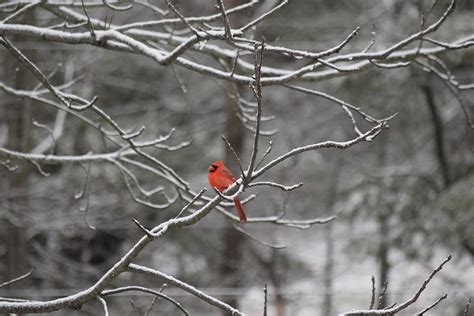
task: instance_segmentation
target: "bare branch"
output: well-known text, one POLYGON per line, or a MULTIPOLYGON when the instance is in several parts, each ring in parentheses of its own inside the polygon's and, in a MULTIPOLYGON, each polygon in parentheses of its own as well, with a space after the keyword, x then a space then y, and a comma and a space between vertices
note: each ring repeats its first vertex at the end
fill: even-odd
POLYGON ((11 160, 4 161, 0 160, 0 164, 6 169, 9 171, 15 171, 19 169, 18 165, 10 165, 11 160))
POLYGON ((471 303, 471 298, 469 298, 464 310, 464 316, 468 316, 469 311, 471 303))
POLYGON ((194 287, 171 276, 157 270, 131 263, 128 268, 128 271, 142 274, 146 275, 150 277, 156 277, 160 279, 166 280, 167 283, 176 286, 208 303, 221 309, 233 315, 243 315, 240 311, 221 301, 199 290, 194 287))
POLYGON ((165 1, 171 10, 181 19, 183 23, 187 25, 190 30, 195 34, 197 38, 200 38, 201 36, 199 31, 192 25, 190 23, 176 8, 170 1, 171 0, 165 0, 165 1))
POLYGON ((57 98, 67 107, 71 107, 70 103, 65 100, 56 88, 52 86, 46 77, 27 57, 12 44, 9 40, 2 36, 0 39, 0 43, 14 56, 24 65, 25 65, 27 69, 31 71, 34 76, 57 98))
POLYGON ((168 301, 174 305, 179 309, 186 315, 190 315, 189 314, 183 307, 179 302, 164 294, 159 291, 156 291, 145 287, 137 286, 127 286, 123 287, 116 288, 109 290, 105 290, 101 293, 101 297, 108 296, 120 293, 131 291, 137 291, 151 294, 164 299, 168 301))
MULTIPOLYGON (((164 19, 142 22, 130 23, 122 26, 112 27, 118 31, 125 31, 131 29, 150 27, 157 26, 172 25, 181 24, 185 22, 180 18, 176 18, 174 19, 164 19)), ((215 21, 223 17, 221 13, 200 17, 187 17, 186 20, 189 23, 207 23, 215 21)), ((226 10, 227 15, 235 13, 248 9, 252 7, 260 1, 258 0, 253 0, 248 2, 226 10)), ((159 12, 162 14, 165 12, 159 12)))
MULTIPOLYGON (((19 9, 14 11, 11 15, 5 18, 1 21, 0 20, 0 24, 3 24, 8 22, 23 14, 29 10, 30 10, 41 4, 42 1, 41 0, 37 0, 30 3, 19 9)), ((19 0, 18 5, 20 2, 19 0)))
POLYGON ((197 194, 196 194, 188 204, 184 206, 176 216, 175 218, 178 218, 194 204, 198 201, 207 190, 208 189, 204 188, 197 194))
POLYGON ((268 142, 268 147, 267 149, 262 156, 260 160, 256 165, 256 169, 260 167, 260 166, 264 161, 265 159, 271 151, 273 146, 273 142, 271 141, 268 142))
POLYGON ((380 68, 389 69, 393 69, 407 67, 411 65, 411 62, 407 62, 389 63, 384 63, 376 62, 372 60, 370 60, 371 63, 380 68))
POLYGON ((88 186, 89 182, 91 166, 91 164, 89 161, 87 168, 83 167, 86 173, 86 177, 82 189, 74 195, 74 197, 76 200, 80 199, 84 197, 87 191, 88 186))
POLYGON ((245 172, 244 172, 242 163, 239 157, 234 149, 230 143, 224 135, 221 135, 221 137, 224 141, 228 148, 230 149, 234 156, 237 162, 242 176, 245 176, 245 172))
POLYGON ((109 311, 106 301, 101 297, 96 298, 99 300, 104 310, 104 314, 105 316, 109 316, 109 311))
POLYGON ((466 48, 473 45, 474 43, 474 41, 470 40, 465 41, 458 44, 451 44, 449 43, 436 40, 426 37, 424 37, 423 40, 439 46, 444 48, 451 49, 457 49, 466 48))
MULTIPOLYGON (((21 34, 46 40, 77 44, 82 43, 116 50, 142 54, 151 58, 160 64, 167 65, 173 61, 182 66, 198 73, 209 75, 222 79, 243 84, 248 84, 255 81, 249 77, 235 74, 231 77, 229 72, 220 70, 180 57, 187 49, 192 47, 199 39, 195 37, 188 38, 171 52, 161 52, 151 49, 139 41, 135 40, 128 36, 112 30, 96 32, 98 37, 103 39, 99 42, 89 34, 79 33, 70 34, 53 30, 46 30, 42 28, 25 25, 7 25, 0 25, 0 34, 21 34)), ((375 59, 390 62, 398 60, 406 60, 419 55, 438 54, 448 49, 441 47, 422 49, 418 52, 414 49, 402 51, 392 51, 387 55, 385 50, 373 53, 359 53, 336 56, 325 60, 333 64, 345 61, 351 62, 361 70, 374 65, 369 61, 375 59)), ((262 86, 281 84, 296 80, 314 81, 336 77, 347 74, 333 69, 317 72, 318 65, 314 64, 292 71, 263 67, 262 72, 266 74, 278 74, 274 76, 269 76, 261 79, 262 86)), ((200 32, 201 40, 208 38, 224 38, 224 32, 209 31, 206 33, 200 32)), ((213 53, 222 54, 222 49, 212 48, 206 45, 213 53)), ((454 44, 471 39, 472 36, 452 42, 454 44)), ((247 67, 241 60, 238 65, 247 67)), ((407 45, 396 46, 399 50, 407 45)), ((234 53, 230 53, 226 56, 234 57, 234 53)), ((139 36, 149 36, 151 34, 143 35, 139 32, 139 36)), ((418 37, 412 40, 418 40, 418 37)))
POLYGON ((233 62, 232 67, 230 71, 230 78, 231 76, 232 78, 235 73, 238 63, 240 55, 240 51, 241 50, 237 49, 233 62))
POLYGON ((227 38, 232 39, 232 28, 229 21, 225 8, 223 1, 224 0, 216 0, 217 2, 217 6, 220 11, 222 15, 223 22, 224 24, 225 34, 227 38))
POLYGON ((251 181, 254 170, 255 162, 257 157, 258 151, 260 132, 260 128, 262 112, 262 96, 261 73, 261 69, 263 61, 263 55, 265 43, 263 38, 260 45, 255 44, 254 70, 255 80, 255 84, 251 85, 251 87, 257 102, 257 115, 256 126, 254 136, 254 142, 251 156, 249 166, 247 170, 245 180, 246 184, 251 181))
MULTIPOLYGON (((216 197, 205 204, 202 208, 190 215, 175 219, 171 219, 157 226, 150 231, 154 238, 150 238, 147 234, 143 237, 112 267, 93 285, 87 289, 72 295, 43 302, 38 301, 32 302, 0 302, 0 312, 6 312, 25 313, 29 312, 42 313, 54 311, 69 307, 77 307, 88 301, 97 297, 114 279, 128 268, 132 260, 153 240, 159 237, 169 230, 178 228, 194 224, 205 216, 221 201, 221 197, 216 197)), ((206 296, 204 300, 209 302, 224 309, 240 315, 239 311, 213 298, 206 296)), ((187 283, 185 286, 190 287, 187 283)))
MULTIPOLYGON (((457 0, 451 0, 450 4, 444 12, 442 16, 434 23, 426 28, 410 36, 394 45, 387 49, 376 57, 373 58, 383 58, 388 56, 395 51, 399 49, 404 47, 414 41, 424 37, 427 34, 434 32, 442 25, 449 15, 453 12, 456 5, 457 0)), ((421 49, 417 49, 418 53, 421 49)))
POLYGON ((437 300, 432 304, 424 309, 420 312, 415 315, 418 316, 422 316, 427 312, 432 309, 439 304, 442 300, 446 299, 448 295, 446 294, 445 294, 437 300))
POLYGON ((369 307, 369 310, 373 308, 374 307, 375 299, 375 293, 376 289, 375 284, 375 278, 372 274, 371 279, 371 286, 372 289, 371 294, 371 299, 369 307))
MULTIPOLYGON (((369 115, 360 109, 360 108, 326 93, 298 86, 292 85, 282 85, 290 89, 301 92, 321 97, 328 100, 340 105, 349 115, 354 124, 355 129, 356 127, 355 122, 353 117, 349 110, 349 109, 356 112, 363 118, 367 121, 371 123, 379 123, 390 120, 390 118, 377 119, 369 115)), ((356 133, 359 134, 360 132, 356 133)))
POLYGON ((50 175, 49 173, 44 171, 41 166, 37 161, 33 160, 29 160, 29 162, 35 166, 37 170, 41 175, 45 177, 49 177, 50 175))
POLYGON ((118 6, 108 2, 107 0, 102 0, 102 3, 107 7, 113 10, 118 11, 125 11, 129 10, 133 8, 133 5, 131 4, 124 6, 118 6))
POLYGON ((269 169, 295 155, 300 154, 307 151, 315 150, 323 148, 333 148, 344 149, 352 146, 358 143, 363 141, 367 141, 368 138, 372 138, 380 133, 381 129, 385 128, 385 123, 381 123, 379 124, 363 134, 349 141, 344 142, 340 142, 328 141, 296 148, 280 156, 268 163, 253 174, 253 179, 255 179, 261 175, 269 169))
POLYGON ((185 94, 188 92, 188 89, 187 89, 184 81, 180 75, 178 70, 176 66, 173 63, 171 66, 174 74, 176 78, 177 82, 178 82, 182 92, 185 94))
POLYGON ((270 16, 283 7, 289 3, 289 1, 287 0, 282 0, 279 4, 267 12, 263 14, 254 20, 250 22, 244 26, 239 29, 239 31, 243 33, 244 32, 253 26, 259 23, 263 20, 270 16))
POLYGON ((42 154, 46 152, 51 147, 51 152, 55 153, 56 140, 62 136, 64 130, 64 126, 66 119, 67 112, 59 110, 56 116, 54 126, 51 132, 50 137, 46 138, 35 147, 31 151, 31 153, 38 154, 42 154))
POLYGON ((340 315, 342 316, 374 316, 381 315, 388 316, 393 315, 406 308, 416 302, 417 300, 428 284, 433 278, 443 267, 446 263, 452 259, 452 257, 450 254, 436 269, 435 268, 426 280, 425 280, 415 294, 410 298, 404 302, 398 305, 386 309, 378 310, 362 310, 347 312, 340 315))
MULTIPOLYGON (((145 314, 145 316, 149 316, 158 298, 158 296, 155 296, 152 301, 152 302, 147 310, 145 314)), ((162 290, 158 291, 161 292, 161 291, 162 290)))
MULTIPOLYGON (((53 131, 49 126, 40 123, 35 120, 33 120, 33 125, 37 127, 39 127, 45 129, 48 133, 51 139, 52 143, 52 150, 53 154, 55 152, 56 144, 56 139, 53 131)), ((62 113, 66 113, 64 112, 59 112, 62 113)))
POLYGON ((259 244, 269 248, 276 249, 284 249, 287 247, 284 245, 274 245, 263 241, 252 235, 248 232, 242 228, 232 223, 232 225, 234 228, 235 229, 243 234, 250 239, 258 243, 259 244))
POLYGON ((137 316, 141 316, 141 314, 135 304, 133 300, 131 299, 130 298, 129 302, 132 308, 135 312, 137 316))
POLYGON ((320 58, 318 58, 317 61, 324 65, 328 67, 336 70, 339 72, 357 72, 360 70, 357 66, 349 67, 341 67, 334 64, 330 62, 324 60, 320 58))
POLYGON ((131 171, 116 160, 111 160, 111 162, 115 164, 119 169, 123 176, 127 189, 131 196, 133 200, 139 204, 155 209, 166 209, 177 200, 178 196, 174 198, 169 198, 166 194, 162 192, 165 189, 162 187, 158 187, 152 190, 148 191, 144 190, 140 185, 137 178, 131 171), (161 204, 153 203, 142 199, 134 193, 132 187, 130 183, 129 178, 131 178, 140 192, 148 198, 149 198, 156 193, 160 193, 166 200, 166 202, 161 204))
POLYGON ((216 193, 224 200, 231 201, 232 203, 234 199, 243 192, 244 188, 244 185, 241 183, 239 182, 242 182, 241 179, 238 179, 233 186, 228 187, 227 189, 222 192, 218 190, 216 189, 218 188, 213 188, 216 193), (238 185, 238 189, 233 194, 229 195, 227 195, 228 192, 232 192, 235 187, 235 184, 238 185))
POLYGON ((303 186, 303 183, 296 183, 298 184, 288 186, 273 182, 269 181, 262 181, 258 182, 255 182, 251 183, 248 185, 249 187, 262 186, 269 186, 281 189, 282 190, 287 192, 292 191, 303 186))
POLYGON ((264 307, 263 316, 267 316, 267 285, 266 283, 263 290, 264 294, 264 307))
POLYGON ((4 282, 0 284, 0 288, 2 288, 7 286, 18 282, 23 280, 27 278, 31 275, 35 268, 33 267, 31 270, 26 273, 18 277, 8 281, 4 282))
POLYGON ((384 300, 385 294, 387 290, 388 286, 388 281, 386 280, 383 284, 382 289, 379 296, 378 300, 377 307, 376 309, 380 310, 381 309, 385 309, 386 306, 382 306, 382 304, 384 300))
POLYGON ((11 13, 9 12, 14 12, 20 8, 21 3, 22 2, 18 0, 18 1, 13 2, 0 5, 2 6, 0 7, 2 12, 11 13), (15 5, 10 9, 4 9, 11 5, 15 5))
POLYGON ((160 237, 167 231, 168 227, 165 225, 163 226, 161 230, 156 233, 154 233, 151 231, 147 229, 137 220, 133 218, 132 219, 132 220, 150 239, 155 239, 160 237))
POLYGON ((92 38, 96 39, 96 36, 93 25, 92 24, 91 19, 88 13, 86 6, 84 4, 84 0, 81 0, 82 8, 87 18, 87 24, 89 27, 90 33, 92 38))
POLYGON ((336 219, 336 217, 332 216, 325 218, 318 218, 299 220, 292 220, 282 219, 284 212, 282 215, 267 217, 256 217, 248 218, 247 223, 271 223, 282 226, 286 227, 295 228, 303 230, 311 227, 316 224, 326 224, 336 219))

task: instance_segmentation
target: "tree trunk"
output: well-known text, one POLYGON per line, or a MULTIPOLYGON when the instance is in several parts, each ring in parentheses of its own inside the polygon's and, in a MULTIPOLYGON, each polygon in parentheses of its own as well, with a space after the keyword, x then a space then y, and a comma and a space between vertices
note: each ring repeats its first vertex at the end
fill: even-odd
POLYGON ((423 84, 421 88, 425 96, 426 102, 430 112, 432 121, 435 144, 434 151, 435 149, 435 155, 439 165, 443 180, 443 186, 446 188, 451 184, 452 180, 450 175, 449 166, 444 146, 444 133, 442 121, 435 103, 432 90, 428 84, 423 84))
MULTIPOLYGON (((379 242, 377 252, 376 254, 379 267, 378 280, 378 284, 379 294, 378 292, 379 301, 378 308, 386 307, 387 302, 389 302, 389 298, 386 292, 381 296, 383 291, 384 285, 388 286, 389 278, 389 273, 391 268, 389 260, 390 242, 390 231, 389 223, 390 215, 392 210, 390 206, 383 198, 384 193, 383 190, 379 193, 376 211, 377 217, 376 215, 379 242)), ((380 168, 386 165, 386 144, 390 143, 386 134, 379 143, 378 164, 380 168)))
MULTIPOLYGON (((377 218, 378 222, 379 237, 380 239, 377 254, 377 258, 379 266, 378 280, 379 298, 383 290, 384 285, 388 287, 389 274, 391 266, 389 260, 389 241, 387 237, 386 237, 389 232, 388 217, 386 213, 385 215, 383 210, 382 210, 377 218)), ((389 300, 387 292, 386 291, 379 301, 379 308, 383 308, 386 307, 389 300)))
MULTIPOLYGON (((322 315, 333 315, 333 301, 332 296, 333 284, 334 246, 333 229, 334 223, 330 223, 325 225, 324 226, 324 240, 326 248, 326 253, 324 267, 323 280, 324 290, 325 292, 322 307, 322 315)), ((331 173, 329 186, 325 204, 326 210, 329 216, 337 200, 338 184, 339 176, 342 170, 342 160, 340 157, 334 166, 334 167, 331 173)))

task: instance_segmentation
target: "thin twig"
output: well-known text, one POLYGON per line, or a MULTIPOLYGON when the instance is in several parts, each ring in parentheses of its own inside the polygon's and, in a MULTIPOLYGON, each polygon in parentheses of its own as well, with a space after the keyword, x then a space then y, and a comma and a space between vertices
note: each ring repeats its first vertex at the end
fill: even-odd
POLYGON ((82 8, 87 18, 87 23, 89 27, 90 33, 93 38, 96 38, 96 36, 93 25, 92 24, 91 19, 89 15, 86 7, 84 3, 84 0, 81 0, 82 8))
POLYGON ((467 316, 468 316, 469 311, 471 303, 471 298, 469 298, 464 310, 464 314, 462 315, 467 316))
POLYGON ((367 141, 367 138, 373 139, 376 136, 386 127, 386 122, 379 124, 368 131, 357 137, 349 141, 344 142, 340 142, 328 141, 324 142, 295 148, 292 150, 280 156, 269 162, 265 165, 259 169, 254 172, 253 179, 258 177, 262 174, 269 169, 282 162, 289 158, 299 154, 303 152, 315 150, 323 148, 333 148, 344 149, 352 146, 360 142, 367 141))
MULTIPOLYGON (((155 296, 152 301, 150 305, 145 313, 145 316, 149 316, 152 310, 158 299, 158 296, 155 296)), ((160 290, 159 292, 161 292, 160 290)))
POLYGON ((124 11, 129 10, 133 8, 133 5, 131 4, 124 6, 118 6, 110 3, 106 0, 102 0, 102 3, 107 7, 113 10, 118 11, 124 11))
POLYGON ((176 64, 171 64, 172 69, 176 79, 182 92, 185 94, 187 94, 188 90, 186 87, 186 85, 177 68, 175 65, 176 64))
POLYGON ((45 177, 49 177, 50 175, 51 174, 43 170, 41 166, 37 161, 33 160, 29 160, 30 163, 34 165, 37 169, 37 170, 41 175, 45 177))
POLYGON ((153 239, 154 237, 153 233, 152 233, 147 229, 137 220, 133 218, 132 217, 132 221, 146 234, 149 238, 153 239))
POLYGON ((268 304, 267 299, 267 285, 266 283, 263 290, 264 294, 264 305, 263 316, 267 316, 267 302, 268 304))
POLYGON ((0 288, 2 288, 4 287, 23 280, 27 278, 31 275, 35 268, 36 267, 33 267, 26 273, 18 277, 0 284, 0 288))
POLYGON ((339 72, 357 72, 361 69, 360 68, 356 66, 350 67, 341 67, 320 58, 318 58, 317 61, 324 65, 328 67, 336 70, 339 72))
POLYGON ((445 294, 429 306, 424 309, 420 312, 415 315, 418 316, 422 316, 427 312, 432 309, 437 305, 443 300, 447 298, 448 296, 449 295, 445 294))
POLYGON ((224 141, 227 146, 231 151, 233 154, 235 159, 238 164, 241 174, 244 178, 245 175, 245 172, 244 172, 242 163, 239 157, 234 149, 230 143, 224 135, 221 135, 221 137, 224 141))
MULTIPOLYGON (((13 14, 12 14, 1 21, 0 20, 0 24, 3 24, 8 22, 19 16, 29 10, 41 4, 42 0, 36 0, 38 1, 34 1, 26 5, 20 9, 13 12, 13 14)), ((22 1, 18 1, 19 4, 22 1)))
POLYGON ((84 183, 81 190, 75 193, 74 198, 77 200, 82 199, 85 195, 87 191, 89 183, 90 174, 91 166, 91 162, 89 162, 88 165, 87 169, 81 165, 80 165, 82 169, 86 172, 86 177, 84 183))
POLYGON ((255 83, 251 85, 251 87, 257 102, 257 117, 255 130, 253 147, 250 161, 246 176, 244 180, 248 184, 252 178, 252 175, 254 171, 255 163, 258 152, 260 132, 260 128, 262 112, 262 94, 261 73, 261 69, 263 61, 263 55, 265 43, 265 39, 262 39, 261 43, 255 45, 254 60, 254 71, 255 83))
POLYGON ((11 171, 9 172, 15 171, 19 169, 19 166, 17 165, 10 165, 11 161, 10 160, 4 161, 0 160, 0 165, 1 165, 9 171, 11 171))
POLYGON ((54 153, 55 151, 56 145, 56 141, 53 130, 48 126, 46 124, 42 124, 38 122, 35 120, 33 120, 33 125, 37 127, 45 129, 48 133, 51 138, 52 143, 52 147, 51 152, 54 153))
POLYGON ((180 211, 175 217, 176 218, 178 218, 186 211, 197 201, 198 201, 205 192, 207 192, 207 189, 205 188, 203 188, 199 193, 195 195, 189 203, 183 207, 180 211))
POLYGON ((217 2, 217 6, 219 9, 222 15, 223 22, 224 24, 225 34, 228 39, 232 39, 232 30, 225 8, 223 1, 224 0, 216 0, 217 2))
POLYGON ((257 18, 239 29, 240 32, 244 32, 253 26, 259 23, 264 19, 270 16, 290 2, 287 0, 283 0, 276 6, 267 12, 261 15, 257 18))
POLYGON ((294 185, 290 185, 288 186, 280 184, 275 182, 267 181, 262 181, 258 182, 254 182, 249 184, 248 187, 263 186, 269 186, 277 188, 287 192, 292 191, 301 187, 303 184, 302 182, 294 185))
POLYGON ((225 311, 231 315, 243 315, 240 311, 225 303, 207 294, 184 282, 162 272, 157 270, 131 263, 128 268, 128 271, 142 274, 146 275, 150 277, 156 277, 160 279, 166 280, 167 283, 176 286, 208 303, 221 309, 225 311))
POLYGON ((129 302, 132 308, 135 312, 137 316, 141 316, 141 314, 135 304, 133 300, 131 299, 130 298, 129 302))
POLYGON ((448 262, 453 258, 450 254, 446 259, 444 259, 440 265, 432 271, 430 275, 428 276, 414 295, 404 302, 398 305, 388 308, 381 310, 376 309, 368 310, 360 310, 348 312, 341 314, 341 316, 382 316, 393 315, 405 309, 415 303, 428 284, 433 278, 444 266, 448 262))
POLYGON ((107 316, 109 316, 109 312, 108 307, 106 302, 103 298, 99 296, 97 299, 99 300, 102 306, 104 311, 104 315, 107 316))
POLYGON ((240 54, 240 49, 237 49, 235 56, 233 60, 232 69, 231 67, 230 73, 230 77, 234 77, 233 76, 235 73, 237 67, 240 54))
POLYGON ((189 314, 183 307, 180 303, 167 295, 164 294, 159 291, 156 291, 145 287, 137 286, 123 286, 125 287, 121 287, 109 290, 104 290, 101 294, 102 297, 130 291, 137 291, 151 294, 164 299, 168 301, 174 305, 179 309, 186 315, 190 315, 189 314))
POLYGON ((262 163, 263 163, 265 159, 270 153, 273 147, 273 141, 270 140, 268 143, 268 147, 267 149, 262 156, 260 160, 256 165, 255 169, 258 169, 262 163))
POLYGON ((202 37, 201 36, 198 30, 189 22, 188 21, 176 8, 169 0, 165 0, 167 4, 170 8, 188 27, 196 36, 198 38, 202 37))
POLYGON ((6 37, 2 36, 0 39, 0 43, 14 56, 33 73, 33 74, 45 87, 67 107, 71 106, 55 87, 53 87, 44 74, 39 70, 37 66, 32 63, 28 58, 9 41, 6 37))
POLYGON ((384 300, 385 294, 387 290, 388 286, 388 280, 384 281, 381 292, 380 292, 378 300, 377 307, 376 309, 382 309, 386 306, 382 306, 382 304, 384 300))
POLYGON ((258 243, 259 244, 269 248, 276 249, 284 249, 287 247, 284 245, 276 245, 265 242, 252 235, 248 232, 242 228, 232 223, 232 225, 235 229, 243 234, 250 239, 258 243))
POLYGON ((372 288, 371 295, 371 299, 369 307, 369 309, 372 309, 374 307, 375 299, 375 293, 376 289, 375 284, 375 278, 372 274, 371 279, 371 290, 372 288))

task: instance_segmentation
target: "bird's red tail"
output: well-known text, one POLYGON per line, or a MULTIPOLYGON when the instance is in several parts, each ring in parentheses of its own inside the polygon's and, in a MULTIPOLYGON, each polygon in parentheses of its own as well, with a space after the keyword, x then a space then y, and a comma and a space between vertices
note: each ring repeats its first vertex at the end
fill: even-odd
POLYGON ((240 222, 244 222, 247 221, 247 218, 242 206, 242 205, 239 198, 238 197, 234 199, 234 201, 239 218, 240 222))

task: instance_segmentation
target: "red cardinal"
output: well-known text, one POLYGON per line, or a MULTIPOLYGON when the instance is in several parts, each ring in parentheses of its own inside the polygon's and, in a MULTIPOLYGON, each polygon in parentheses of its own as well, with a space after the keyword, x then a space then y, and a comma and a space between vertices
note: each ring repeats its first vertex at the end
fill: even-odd
MULTIPOLYGON (((228 169, 223 165, 223 160, 219 160, 212 163, 208 168, 209 172, 208 174, 208 178, 210 186, 216 189, 221 192, 225 190, 237 180, 228 169)), ((239 198, 237 196, 234 201, 239 218, 241 222, 245 222, 247 219, 246 215, 243 209, 239 198)))

